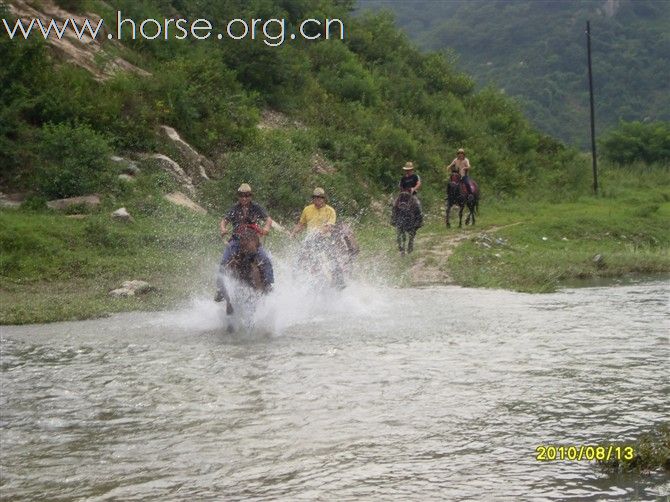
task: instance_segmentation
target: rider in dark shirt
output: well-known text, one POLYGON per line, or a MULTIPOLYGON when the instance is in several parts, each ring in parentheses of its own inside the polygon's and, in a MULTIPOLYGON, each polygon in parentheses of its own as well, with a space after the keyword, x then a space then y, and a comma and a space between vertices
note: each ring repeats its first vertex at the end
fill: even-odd
POLYGON ((409 191, 413 196, 419 208, 421 212, 421 204, 416 193, 421 186, 421 179, 414 171, 414 162, 408 161, 403 168, 404 173, 399 183, 399 187, 401 191, 409 191))
MULTIPOLYGON (((220 223, 221 236, 224 237, 228 232, 228 224, 232 225, 233 231, 222 256, 220 268, 221 273, 239 250, 239 238, 238 233, 241 227, 248 225, 258 225, 260 235, 267 235, 273 222, 263 207, 251 200, 252 194, 251 187, 244 182, 238 189, 238 202, 231 207, 220 223)), ((262 245, 258 250, 259 266, 266 288, 270 288, 274 282, 273 267, 269 256, 262 245)), ((220 301, 224 298, 220 287, 214 301, 220 301)))

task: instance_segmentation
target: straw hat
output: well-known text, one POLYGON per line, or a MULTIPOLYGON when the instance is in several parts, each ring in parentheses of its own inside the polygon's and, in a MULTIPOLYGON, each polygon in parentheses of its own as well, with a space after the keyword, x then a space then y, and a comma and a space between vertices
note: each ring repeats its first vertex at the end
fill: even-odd
POLYGON ((413 170, 414 170, 414 166, 413 162, 409 161, 408 160, 402 169, 406 171, 413 170))
POLYGON ((459 148, 457 151, 457 155, 458 154, 462 153, 465 154, 465 150, 463 148, 459 148))
POLYGON ((241 194, 243 193, 247 193, 251 194, 252 192, 252 190, 249 184, 245 183, 242 183, 239 188, 238 187, 237 193, 241 194))
POLYGON ((316 187, 313 192, 312 197, 321 197, 325 198, 326 196, 325 191, 324 189, 320 187, 316 187))

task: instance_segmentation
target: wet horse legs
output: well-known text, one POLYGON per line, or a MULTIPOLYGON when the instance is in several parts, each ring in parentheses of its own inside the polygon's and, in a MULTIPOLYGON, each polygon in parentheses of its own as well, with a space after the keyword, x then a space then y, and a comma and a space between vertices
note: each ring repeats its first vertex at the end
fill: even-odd
POLYGON ((412 253, 413 251, 414 240, 416 233, 416 229, 413 229, 408 231, 409 237, 408 241, 407 250, 408 253, 412 253))
POLYGON ((397 237, 398 250, 399 250, 401 254, 405 255, 405 248, 406 236, 405 231, 400 228, 401 227, 396 227, 397 237))
POLYGON ((217 293, 216 298, 218 299, 215 301, 226 300, 226 311, 227 315, 231 315, 234 311, 230 299, 230 297, 225 286, 224 277, 225 265, 221 263, 216 279, 217 293))

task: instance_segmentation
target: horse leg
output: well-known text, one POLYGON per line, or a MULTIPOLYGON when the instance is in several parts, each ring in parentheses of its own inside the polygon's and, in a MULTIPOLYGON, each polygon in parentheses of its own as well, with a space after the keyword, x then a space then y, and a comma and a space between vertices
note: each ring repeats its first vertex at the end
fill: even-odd
POLYGON ((403 253, 404 249, 403 242, 402 243, 403 234, 401 229, 398 225, 396 228, 396 234, 397 244, 399 252, 403 253))
POLYGON ((449 228, 450 228, 450 213, 452 206, 451 202, 449 201, 447 201, 446 210, 446 227, 449 228))
POLYGON ((231 315, 234 311, 231 303, 229 294, 225 286, 224 278, 224 274, 226 267, 222 262, 219 268, 219 272, 216 278, 217 293, 215 301, 219 301, 222 299, 226 301, 226 311, 227 315, 231 315))
POLYGON ((217 283, 218 293, 220 293, 222 298, 226 301, 226 315, 233 315, 234 311, 230 298, 229 294, 226 288, 222 277, 217 279, 217 283))
POLYGON ((462 223, 463 213, 465 205, 463 204, 460 205, 459 214, 459 228, 462 228, 462 223))
POLYGON ((412 229, 408 231, 409 236, 407 250, 408 254, 413 252, 413 248, 414 240, 416 233, 416 229, 412 229))

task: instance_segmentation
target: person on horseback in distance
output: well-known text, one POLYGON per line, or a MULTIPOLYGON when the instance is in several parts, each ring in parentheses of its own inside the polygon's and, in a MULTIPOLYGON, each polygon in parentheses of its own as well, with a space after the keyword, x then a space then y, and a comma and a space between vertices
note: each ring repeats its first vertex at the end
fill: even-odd
POLYGON ((400 180, 399 187, 401 191, 409 191, 413 196, 421 212, 421 205, 417 193, 422 184, 419 175, 414 172, 414 166, 413 162, 409 161, 403 166, 403 175, 400 180))
MULTIPOLYGON (((298 222, 291 232, 291 237, 294 237, 305 229, 307 229, 308 237, 305 242, 308 245, 304 251, 313 253, 317 249, 327 243, 328 247, 332 249, 333 245, 331 238, 335 227, 337 217, 335 209, 327 204, 325 189, 316 186, 312 194, 312 203, 306 206, 303 210, 298 222)), ((344 283, 342 267, 333 253, 328 253, 332 260, 334 269, 334 284, 339 287, 344 287, 344 283)))
MULTIPOLYGON (((243 182, 237 190, 238 202, 231 207, 220 223, 220 232, 223 239, 229 231, 228 225, 232 225, 232 234, 223 253, 220 267, 222 271, 239 251, 239 231, 243 228, 250 225, 256 227, 261 235, 268 235, 273 221, 262 206, 252 201, 252 190, 249 184, 243 182)), ((263 277, 263 282, 266 290, 270 290, 274 281, 273 267, 269 256, 261 244, 257 252, 259 268, 263 277)), ((214 301, 221 302, 224 298, 224 292, 218 288, 214 301)))
POLYGON ((457 150, 457 156, 451 163, 448 168, 450 172, 455 172, 459 173, 462 182, 467 190, 468 194, 472 194, 472 190, 469 181, 469 172, 471 168, 469 160, 465 155, 465 151, 462 147, 457 150))

